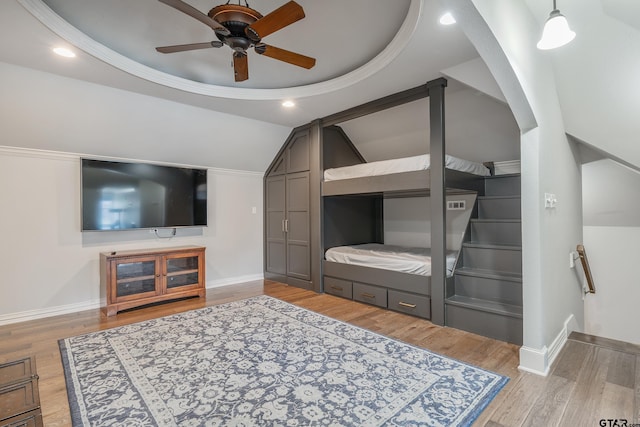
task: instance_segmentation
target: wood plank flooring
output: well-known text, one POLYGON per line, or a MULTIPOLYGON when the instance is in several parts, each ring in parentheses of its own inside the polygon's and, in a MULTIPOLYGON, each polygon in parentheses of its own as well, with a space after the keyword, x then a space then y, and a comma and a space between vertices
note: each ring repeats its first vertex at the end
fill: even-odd
POLYGON ((0 326, 0 363, 30 355, 36 356, 44 424, 51 427, 71 425, 63 370, 57 341, 63 338, 262 294, 266 294, 337 319, 509 376, 511 380, 475 422, 474 426, 594 426, 615 424, 600 424, 600 420, 626 419, 628 424, 640 423, 640 347, 622 344, 573 333, 546 378, 518 370, 518 346, 449 328, 436 326, 425 320, 324 294, 319 294, 269 281, 257 281, 208 290, 206 298, 185 300, 132 310, 108 319, 100 310, 92 310, 4 326, 0 326))

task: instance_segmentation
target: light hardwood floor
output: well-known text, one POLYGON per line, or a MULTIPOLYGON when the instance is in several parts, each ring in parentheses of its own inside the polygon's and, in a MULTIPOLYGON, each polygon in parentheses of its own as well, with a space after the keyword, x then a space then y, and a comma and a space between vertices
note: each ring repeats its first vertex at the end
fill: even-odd
POLYGON ((206 298, 185 300, 137 309, 108 318, 98 309, 4 326, 0 326, 0 362, 35 354, 44 424, 51 427, 71 425, 63 371, 57 341, 63 338, 262 294, 266 294, 326 315, 508 376, 511 380, 475 422, 474 426, 594 426, 615 424, 601 424, 600 420, 626 419, 628 424, 640 422, 640 347, 573 334, 559 356, 547 378, 518 371, 518 346, 490 339, 450 328, 436 326, 425 320, 324 294, 319 294, 269 281, 259 281, 208 290, 206 298))

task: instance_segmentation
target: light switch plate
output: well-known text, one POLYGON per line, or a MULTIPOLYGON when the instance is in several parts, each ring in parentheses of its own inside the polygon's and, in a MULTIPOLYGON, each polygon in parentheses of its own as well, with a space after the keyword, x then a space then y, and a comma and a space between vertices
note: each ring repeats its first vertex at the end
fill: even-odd
POLYGON ((549 209, 550 208, 555 208, 557 203, 557 199, 555 194, 551 193, 545 193, 544 196, 545 208, 549 209))

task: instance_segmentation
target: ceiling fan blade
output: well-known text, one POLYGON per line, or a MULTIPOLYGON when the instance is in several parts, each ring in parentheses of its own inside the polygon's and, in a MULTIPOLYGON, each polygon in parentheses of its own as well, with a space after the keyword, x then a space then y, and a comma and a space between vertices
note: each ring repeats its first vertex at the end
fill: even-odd
POLYGON ((248 37, 255 41, 257 41, 305 17, 305 15, 302 7, 294 1, 289 1, 289 2, 258 20, 249 26, 245 28, 245 32, 248 37))
POLYGON ((219 41, 210 41, 212 42, 194 43, 190 44, 174 45, 170 46, 156 47, 156 51, 163 53, 171 53, 210 48, 217 48, 222 47, 223 43, 219 41))
POLYGON ((309 69, 316 65, 316 59, 283 49, 262 43, 255 46, 255 51, 260 54, 304 68, 309 69))
POLYGON ((233 55, 234 73, 236 82, 244 81, 248 79, 249 75, 248 74, 248 61, 247 56, 245 52, 234 52, 233 55))
POLYGON ((180 0, 159 0, 160 2, 172 7, 198 20, 213 29, 217 33, 225 36, 230 34, 229 30, 215 21, 205 14, 192 6, 180 0))

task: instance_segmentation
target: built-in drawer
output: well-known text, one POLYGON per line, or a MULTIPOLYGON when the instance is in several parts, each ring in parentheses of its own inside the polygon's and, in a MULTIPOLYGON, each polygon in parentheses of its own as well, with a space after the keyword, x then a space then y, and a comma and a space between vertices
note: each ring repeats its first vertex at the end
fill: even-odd
POLYGON ((352 282, 346 280, 325 276, 324 277, 324 292, 330 294, 350 299, 352 299, 352 282))
POLYGON ((387 289, 361 283, 355 282, 353 284, 353 299, 359 301, 375 305, 382 307, 387 307, 387 289))
POLYGON ((430 298, 426 296, 413 294, 394 290, 388 290, 388 308, 394 310, 417 316, 424 318, 430 319, 430 298))

